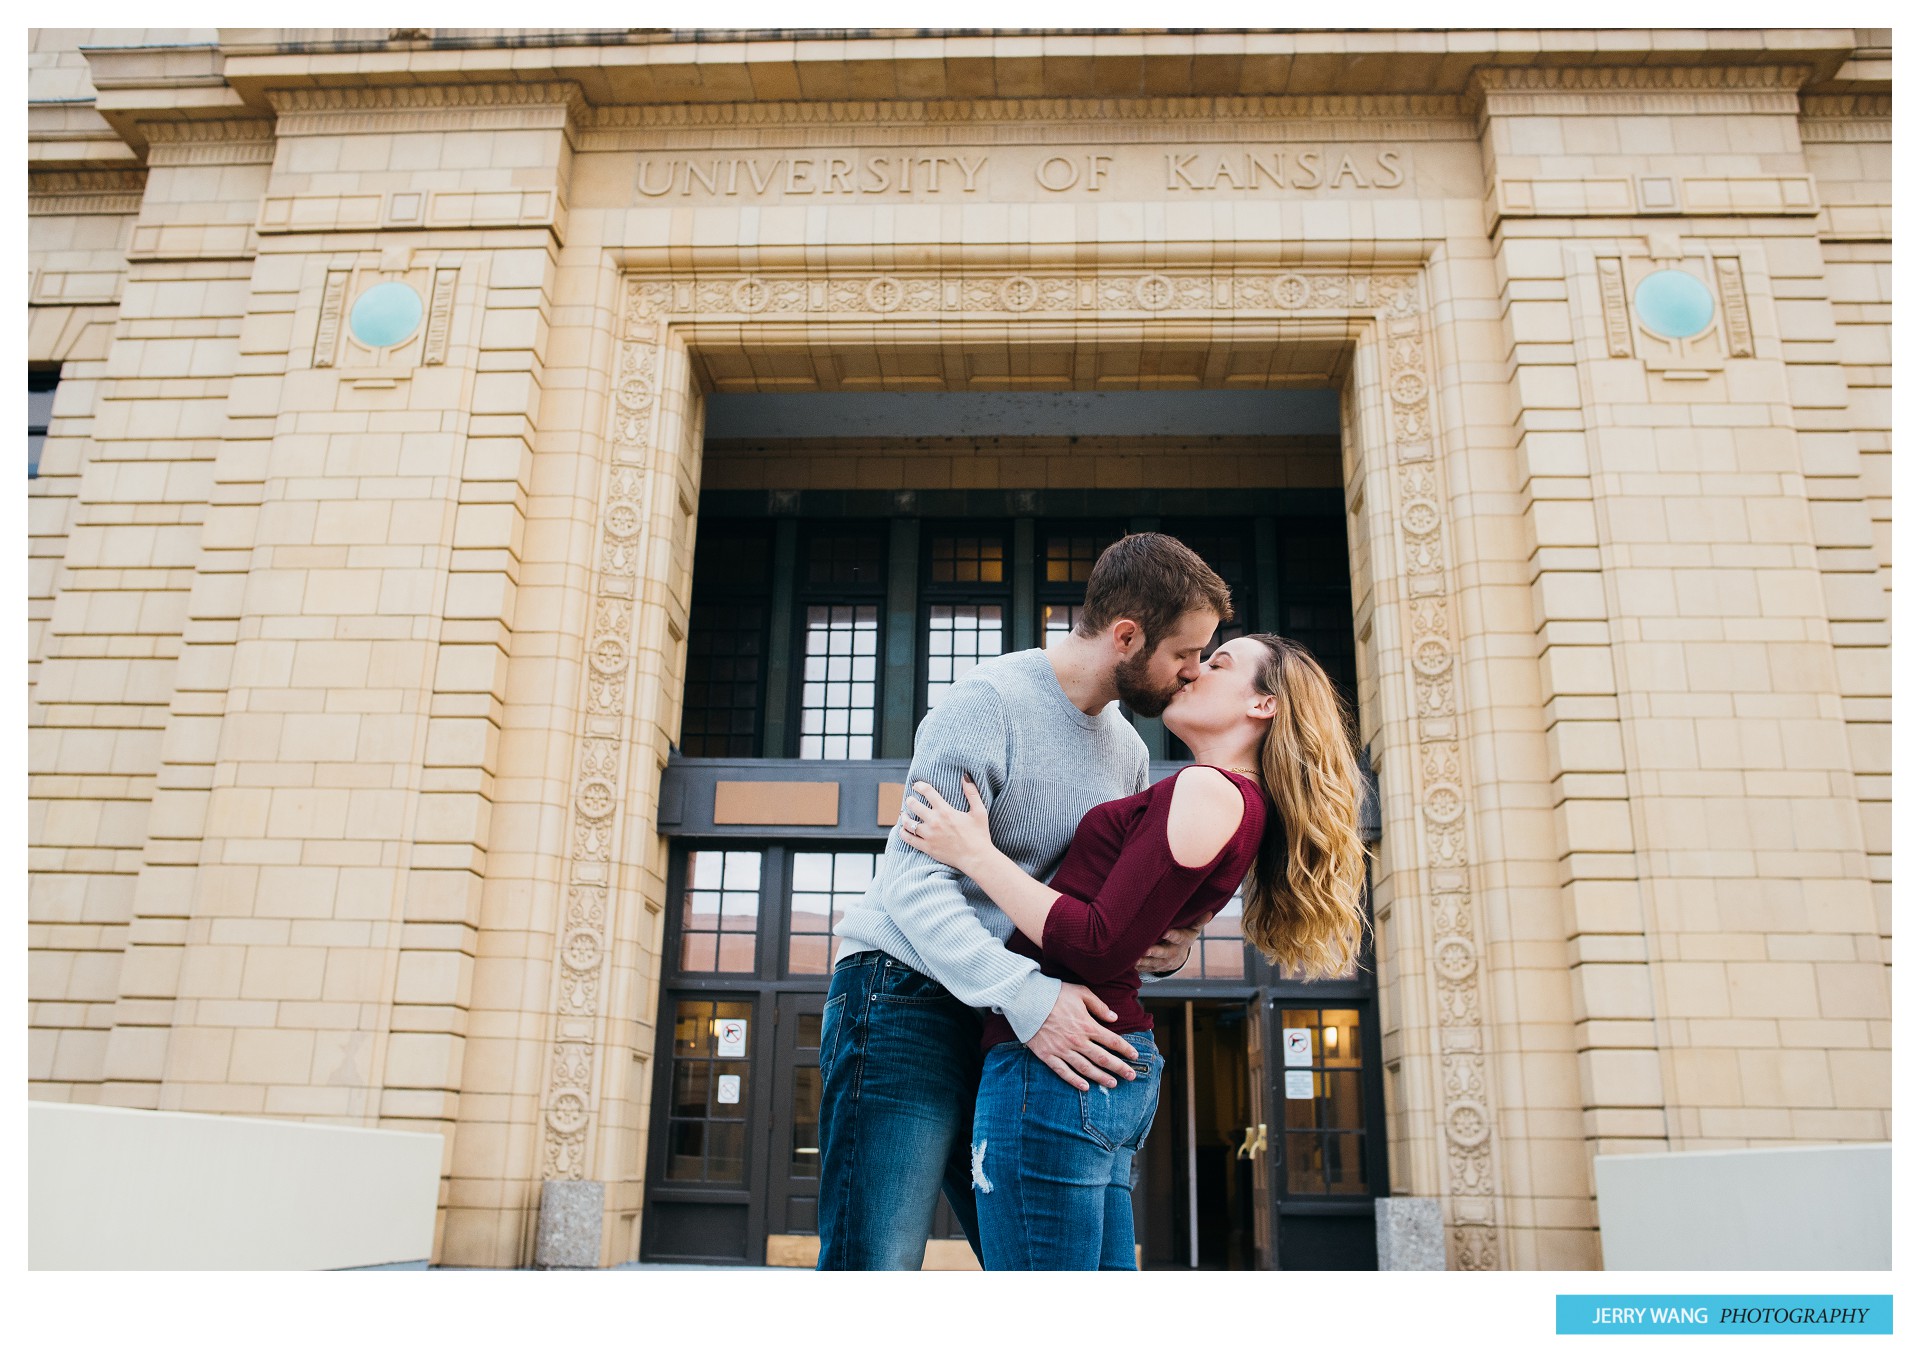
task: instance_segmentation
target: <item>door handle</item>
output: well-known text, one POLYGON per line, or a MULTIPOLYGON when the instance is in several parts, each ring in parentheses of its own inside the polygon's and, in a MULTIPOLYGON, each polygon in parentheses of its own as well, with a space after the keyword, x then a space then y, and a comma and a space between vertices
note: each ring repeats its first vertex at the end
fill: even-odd
MULTIPOLYGON (((1267 1124, 1263 1122, 1258 1125, 1258 1133, 1251 1146, 1249 1156, 1263 1152, 1267 1149, 1267 1124)), ((1248 1133, 1252 1136, 1253 1132, 1250 1128, 1248 1133)))
POLYGON ((1247 1159, 1251 1157, 1256 1137, 1256 1128, 1251 1125, 1245 1128, 1244 1138, 1236 1152, 1236 1159, 1247 1159))

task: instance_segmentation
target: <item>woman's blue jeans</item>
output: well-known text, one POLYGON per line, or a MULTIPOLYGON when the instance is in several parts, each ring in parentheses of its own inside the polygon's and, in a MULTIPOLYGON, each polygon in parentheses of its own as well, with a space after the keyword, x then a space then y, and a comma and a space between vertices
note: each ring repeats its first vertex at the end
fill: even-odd
POLYGON ((1125 1034, 1140 1055, 1132 1064, 1138 1076, 1109 1090, 1096 1085, 1085 1092, 1072 1088, 1022 1045, 1010 1042, 996 1045, 987 1054, 974 1116, 972 1174, 985 1266, 991 1270, 1131 1270, 1136 1268, 1131 1200, 1133 1159, 1152 1123, 1165 1063, 1150 1032, 1125 1034))

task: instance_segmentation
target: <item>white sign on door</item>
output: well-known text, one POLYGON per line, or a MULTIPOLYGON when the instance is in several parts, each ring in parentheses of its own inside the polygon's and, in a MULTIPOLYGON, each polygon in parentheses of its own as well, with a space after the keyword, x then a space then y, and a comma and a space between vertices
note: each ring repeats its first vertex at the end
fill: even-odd
POLYGON ((740 1100, 740 1087, 741 1077, 737 1075, 720 1075, 717 1081, 716 1101, 720 1104, 737 1104, 740 1100))
POLYGON ((1305 1070, 1287 1070, 1284 1075, 1285 1087, 1285 1098, 1290 1099, 1312 1099, 1315 1095, 1314 1091, 1313 1072, 1305 1070))
POLYGON ((744 1058, 746 1051, 747 1019, 717 1019, 716 1023, 717 1057, 744 1058))
POLYGON ((1285 1066, 1311 1066, 1313 1062, 1313 1028, 1288 1028, 1283 1030, 1283 1053, 1285 1066))

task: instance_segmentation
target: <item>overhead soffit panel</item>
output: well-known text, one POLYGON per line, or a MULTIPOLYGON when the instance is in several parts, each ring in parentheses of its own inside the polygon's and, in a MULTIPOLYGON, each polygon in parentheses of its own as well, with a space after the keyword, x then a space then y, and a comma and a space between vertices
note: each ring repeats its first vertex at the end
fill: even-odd
POLYGON ((704 435, 714 440, 882 437, 1085 436, 1214 436, 1335 435, 1339 425, 1339 395, 1331 389, 1308 390, 897 392, 717 394, 709 398, 704 435))

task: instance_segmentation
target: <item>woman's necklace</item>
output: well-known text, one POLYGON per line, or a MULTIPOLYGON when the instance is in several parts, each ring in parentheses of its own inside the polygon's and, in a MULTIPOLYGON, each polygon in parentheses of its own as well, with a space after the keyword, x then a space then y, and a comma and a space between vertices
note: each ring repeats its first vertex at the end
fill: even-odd
POLYGON ((1256 768, 1244 767, 1215 766, 1221 770, 1258 778, 1261 772, 1256 768))

